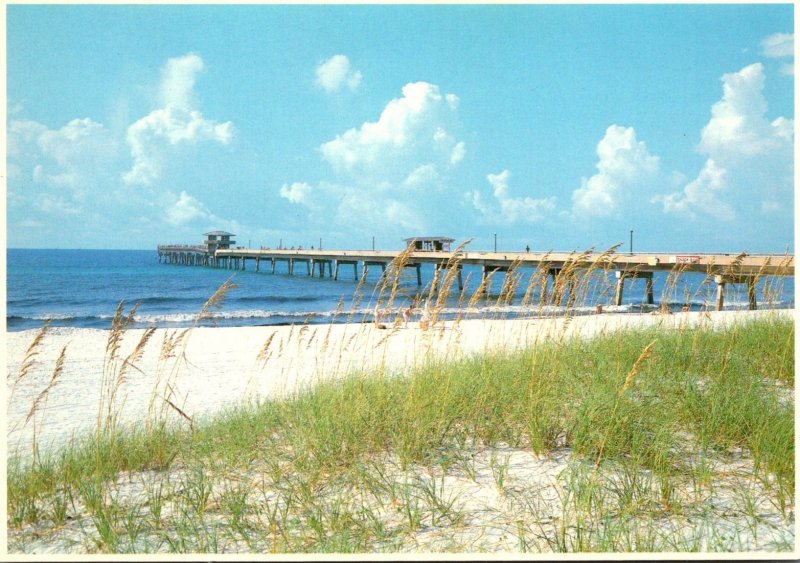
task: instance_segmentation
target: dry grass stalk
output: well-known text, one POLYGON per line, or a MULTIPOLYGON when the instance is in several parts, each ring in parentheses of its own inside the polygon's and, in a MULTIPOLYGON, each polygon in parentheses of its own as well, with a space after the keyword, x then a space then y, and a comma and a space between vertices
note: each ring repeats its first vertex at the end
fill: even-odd
POLYGON ((36 360, 36 357, 39 353, 40 346, 43 341, 52 321, 50 319, 46 319, 41 328, 29 346, 22 362, 18 373, 14 381, 10 395, 13 395, 15 389, 17 384, 26 377, 31 370, 36 360))
POLYGON ((66 354, 67 344, 61 350, 54 369, 48 384, 37 396, 33 402, 25 420, 26 424, 36 413, 42 404, 46 399, 51 390, 55 387, 63 370, 66 354))
POLYGON ((57 360, 49 384, 39 394, 33 402, 24 422, 23 426, 27 424, 32 418, 34 419, 32 433, 31 450, 32 448, 32 458, 34 465, 38 459, 37 427, 35 416, 38 411, 46 405, 47 398, 52 390, 57 384, 62 373, 66 355, 67 344, 62 348, 57 360))
POLYGON ((214 320, 212 309, 217 309, 221 308, 228 293, 232 290, 238 287, 238 285, 232 283, 233 275, 226 280, 204 304, 195 319, 194 326, 197 326, 202 320, 214 320))
MULTIPOLYGON (((620 401, 624 393, 631 384, 635 376, 644 362, 651 356, 653 348, 658 340, 653 340, 645 347, 633 364, 619 390, 611 413, 609 417, 609 428, 613 425, 616 414, 619 407, 620 401)), ((603 435, 594 466, 593 479, 599 467, 608 435, 608 428, 603 435)))
POLYGON ((436 269, 435 272, 434 280, 431 286, 431 298, 434 291, 438 289, 435 303, 430 313, 430 325, 435 325, 441 313, 446 306, 447 300, 451 294, 453 286, 460 273, 461 264, 464 254, 464 248, 470 243, 472 238, 460 244, 452 253, 445 265, 436 269), (446 269, 446 273, 439 288, 438 277, 442 268, 446 269))
POLYGON ((147 344, 156 331, 156 327, 150 327, 144 331, 139 341, 132 352, 123 362, 118 375, 117 384, 120 385, 125 381, 128 368, 132 368, 142 373, 142 372, 136 365, 141 359, 147 344))
POLYGON ((110 430, 116 427, 116 419, 118 410, 121 410, 122 406, 117 404, 117 395, 121 386, 125 383, 128 370, 131 368, 143 373, 136 364, 141 360, 148 342, 156 331, 155 327, 150 327, 144 331, 133 351, 125 358, 116 373, 113 383, 110 387, 107 402, 106 424, 110 430))
MULTIPOLYGON (((377 311, 383 310, 387 311, 391 311, 394 303, 400 292, 400 288, 404 270, 411 262, 411 256, 414 250, 414 246, 410 243, 407 247, 394 258, 388 265, 385 271, 381 282, 377 288, 377 297, 375 309, 377 311)), ((435 287, 435 280, 432 286, 435 287)))
POLYGON ((273 340, 278 332, 274 332, 270 334, 270 335, 262 346, 257 356, 257 360, 261 365, 261 370, 265 367, 268 360, 271 355, 271 351, 270 348, 273 340))
POLYGON ((185 412, 172 401, 170 397, 172 397, 175 395, 174 390, 170 384, 168 386, 169 395, 162 397, 165 402, 176 412, 183 418, 189 422, 191 431, 194 431, 194 419, 185 412))
POLYGON ((632 366, 627 375, 622 386, 619 391, 620 396, 625 392, 632 382, 641 365, 649 358, 652 353, 652 350, 658 340, 652 340, 643 350, 632 366))
POLYGON ((485 296, 486 292, 486 288, 490 285, 494 272, 490 272, 482 278, 481 282, 471 297, 468 303, 468 308, 472 309, 477 303, 481 299, 485 296))
POLYGON ((119 363, 119 352, 125 332, 134 321, 136 311, 139 303, 134 304, 127 316, 123 315, 124 307, 124 301, 120 301, 114 313, 106 344, 100 397, 98 402, 97 421, 97 430, 98 436, 105 431, 110 429, 113 418, 113 408, 118 387, 121 383, 119 363))
POLYGON ((506 306, 512 304, 516 289, 519 283, 520 275, 516 272, 521 263, 520 258, 515 258, 509 266, 505 273, 504 280, 495 303, 498 306, 506 306))
POLYGON ((354 292, 346 322, 348 323, 352 322, 353 318, 357 313, 363 300, 364 294, 364 288, 366 284, 366 275, 362 275, 359 279, 358 283, 354 292))

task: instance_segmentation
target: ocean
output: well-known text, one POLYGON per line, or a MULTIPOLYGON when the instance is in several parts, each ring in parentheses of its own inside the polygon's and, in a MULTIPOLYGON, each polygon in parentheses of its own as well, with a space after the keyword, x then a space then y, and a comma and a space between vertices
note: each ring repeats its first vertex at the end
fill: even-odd
MULTIPOLYGON (((365 321, 371 320, 380 279, 380 267, 371 267, 365 284, 359 287, 350 266, 344 267, 339 280, 307 276, 304 263, 297 265, 293 276, 287 275, 285 263, 278 262, 274 276, 267 267, 254 273, 252 260, 244 271, 162 264, 158 262, 156 250, 51 250, 7 249, 7 331, 17 331, 41 327, 47 318, 54 326, 109 329, 116 308, 122 300, 126 314, 137 303, 133 328, 191 326, 206 301, 227 279, 237 285, 226 296, 221 308, 212 310, 212 315, 197 324, 201 326, 238 326, 365 321)), ((654 278, 655 306, 645 306, 644 280, 627 280, 622 306, 609 305, 614 299, 613 272, 606 276, 597 272, 573 313, 592 314, 599 303, 606 312, 646 312, 659 308, 661 299, 666 297, 673 312, 688 304, 691 310, 714 309, 716 285, 702 274, 683 274, 674 285, 668 282, 667 273, 655 273, 654 278)), ((563 306, 540 306, 537 299, 532 300, 533 305, 523 307, 522 302, 532 269, 524 269, 513 299, 500 304, 498 299, 503 283, 503 273, 494 278, 487 297, 476 300, 469 309, 466 303, 480 284, 481 272, 479 267, 464 266, 465 300, 459 303, 458 290, 447 301, 440 318, 509 317, 563 314, 568 310, 563 306)), ((764 278, 757 286, 758 308, 794 308, 794 278, 764 278)), ((427 295, 434 274, 432 265, 422 267, 422 289, 418 288, 414 270, 410 269, 403 275, 394 308, 398 310, 427 295)), ((724 309, 747 309, 746 287, 739 285, 727 285, 724 309)))

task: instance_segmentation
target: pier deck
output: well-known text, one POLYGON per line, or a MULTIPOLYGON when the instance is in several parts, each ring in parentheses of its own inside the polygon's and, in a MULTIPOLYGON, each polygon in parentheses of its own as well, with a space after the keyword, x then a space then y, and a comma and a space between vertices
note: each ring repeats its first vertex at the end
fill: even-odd
MULTIPOLYGON (((462 288, 461 267, 468 265, 482 267, 483 278, 495 272, 505 272, 511 269, 530 268, 545 270, 554 280, 564 272, 571 274, 578 270, 595 269, 615 272, 617 278, 614 304, 621 304, 626 279, 645 278, 647 302, 653 304, 652 276, 654 272, 673 271, 702 273, 714 278, 717 285, 717 309, 722 309, 725 285, 730 284, 747 284, 750 308, 756 308, 755 285, 762 276, 794 276, 794 255, 765 254, 651 253, 538 252, 440 251, 416 251, 408 254, 404 267, 416 269, 418 285, 422 285, 420 269, 423 264, 432 264, 437 268, 458 267, 458 288, 462 288)), ((366 250, 306 250, 231 248, 209 252, 202 246, 163 245, 158 247, 158 260, 176 264, 208 266, 244 270, 249 259, 255 263, 257 272, 265 260, 274 274, 276 262, 287 262, 289 275, 293 275, 296 263, 305 264, 304 273, 311 277, 317 272, 320 277, 325 276, 326 266, 330 278, 339 279, 340 266, 353 266, 353 276, 357 281, 361 264, 361 275, 366 276, 369 266, 378 266, 384 271, 404 251, 366 250)))
MULTIPOLYGON (((605 255, 598 253, 558 252, 493 252, 467 251, 458 253, 458 263, 462 265, 475 265, 504 270, 512 266, 537 268, 544 267, 561 269, 570 264, 577 268, 602 267, 612 270, 635 271, 671 271, 677 268, 685 272, 698 272, 716 275, 794 275, 794 259, 793 255, 765 254, 730 254, 620 253, 605 255)), ((331 250, 229 249, 216 251, 217 260, 230 258, 246 260, 283 259, 292 258, 299 261, 351 261, 390 264, 402 251, 331 250)), ((455 252, 420 251, 409 254, 409 263, 434 264, 445 266, 454 258, 455 252)))

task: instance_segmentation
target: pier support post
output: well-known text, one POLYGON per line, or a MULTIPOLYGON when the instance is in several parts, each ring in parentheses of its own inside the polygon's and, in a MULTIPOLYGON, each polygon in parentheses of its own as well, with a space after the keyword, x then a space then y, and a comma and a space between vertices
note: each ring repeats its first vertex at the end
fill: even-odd
POLYGON ((271 273, 274 274, 275 274, 276 259, 273 257, 271 259, 271 273))
POLYGON ((434 264, 434 273, 433 278, 431 283, 431 287, 432 291, 438 293, 439 289, 439 279, 441 274, 442 266, 439 264, 434 264))
POLYGON ((415 267, 416 271, 417 283, 418 287, 422 286, 421 265, 422 264, 416 264, 415 267))
POLYGON ((255 272, 259 272, 259 264, 260 260, 259 257, 256 257, 255 260, 255 272))
POLYGON ((623 271, 617 270, 615 273, 617 279, 615 295, 615 305, 620 306, 622 302, 624 290, 624 282, 626 278, 645 278, 645 286, 646 300, 647 304, 652 305, 654 304, 653 286, 653 272, 649 271, 623 271))
POLYGON ((498 266, 490 267, 486 265, 482 265, 482 281, 485 285, 484 290, 484 295, 488 296, 491 292, 491 276, 495 273, 499 271, 507 271, 498 266))
POLYGON ((743 275, 739 276, 731 275, 715 275, 715 282, 717 283, 716 300, 716 310, 721 311, 724 305, 724 293, 726 284, 731 283, 743 283, 747 284, 748 294, 748 306, 749 310, 757 310, 756 289, 757 275, 743 275))

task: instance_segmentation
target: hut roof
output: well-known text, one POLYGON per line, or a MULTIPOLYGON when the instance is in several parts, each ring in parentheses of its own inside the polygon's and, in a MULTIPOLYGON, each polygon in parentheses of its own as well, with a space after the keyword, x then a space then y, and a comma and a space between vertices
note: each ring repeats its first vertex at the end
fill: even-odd
POLYGON ((416 241, 429 242, 437 241, 448 242, 453 242, 456 240, 448 237, 440 236, 429 236, 427 237, 412 237, 404 239, 403 240, 408 243, 416 241))
POLYGON ((207 236, 211 235, 218 236, 237 236, 234 234, 223 231, 211 231, 206 233, 202 235, 207 236))

